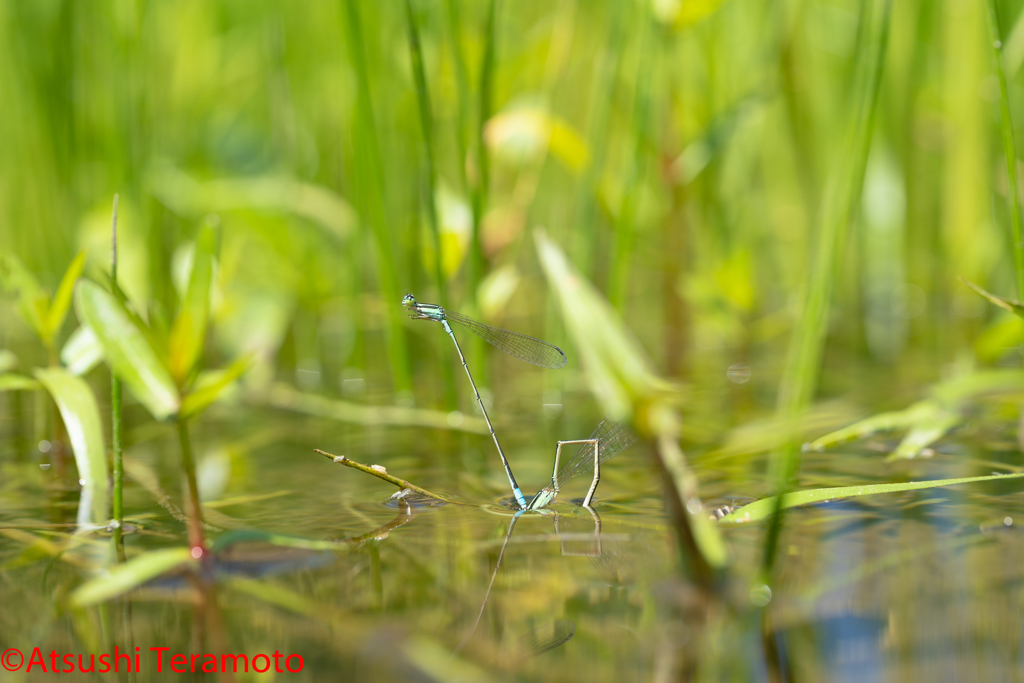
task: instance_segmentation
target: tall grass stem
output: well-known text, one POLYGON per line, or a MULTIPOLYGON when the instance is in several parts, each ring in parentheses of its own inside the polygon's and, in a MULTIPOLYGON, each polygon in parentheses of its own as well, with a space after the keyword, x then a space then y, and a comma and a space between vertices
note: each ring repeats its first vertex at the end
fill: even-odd
MULTIPOLYGON (((113 485, 112 514, 117 523, 116 529, 118 533, 123 523, 123 446, 122 407, 122 388, 120 380, 111 369, 111 403, 113 467, 113 485)), ((111 280, 116 287, 118 262, 117 251, 117 228, 119 195, 115 194, 113 200, 111 231, 111 280)))
POLYGON ((358 92, 356 107, 356 125, 352 139, 357 165, 356 174, 362 177, 359 188, 364 194, 364 208, 376 242, 378 272, 387 318, 388 352, 396 389, 401 392, 410 392, 412 387, 409 356, 404 334, 404 318, 399 305, 401 296, 384 197, 385 177, 372 103, 371 81, 358 5, 355 0, 348 0, 344 3, 348 14, 345 24, 351 58, 357 78, 358 92))
MULTIPOLYGON (((831 309, 831 299, 848 231, 862 187, 888 39, 892 0, 862 0, 859 36, 850 112, 839 158, 830 175, 818 220, 817 243, 813 254, 801 316, 793 337, 779 391, 777 411, 790 428, 810 404, 818 381, 831 309)), ((787 445, 772 454, 771 474, 781 495, 793 485, 801 464, 801 450, 795 442, 796 434, 791 434, 787 445)), ((775 513, 765 542, 764 569, 769 572, 774 563, 783 514, 780 507, 775 513)))
MULTIPOLYGON (((405 5, 412 70, 416 89, 419 115, 424 144, 425 160, 425 181, 423 191, 434 253, 433 266, 435 283, 440 301, 445 305, 449 302, 443 268, 439 221, 436 204, 437 188, 437 175, 435 158, 434 129, 431 101, 425 73, 421 43, 411 0, 405 0, 405 5)), ((442 370, 444 390, 444 404, 449 409, 454 409, 457 405, 457 396, 454 378, 454 363, 449 354, 442 354, 442 370)))
POLYGON ((182 460, 182 466, 186 477, 189 500, 188 531, 190 548, 200 548, 205 563, 207 547, 204 536, 202 514, 197 482, 196 471, 187 426, 187 421, 180 417, 177 421, 177 429, 182 460))
POLYGON ((1003 43, 1001 23, 996 0, 988 0, 988 13, 995 69, 1000 91, 1000 105, 1001 139, 1006 166, 1008 183, 1007 192, 1010 214, 1010 231, 1017 297, 1024 300, 1024 237, 1022 233, 1021 212, 1013 125, 1009 101, 1009 96, 1003 58, 1003 43))

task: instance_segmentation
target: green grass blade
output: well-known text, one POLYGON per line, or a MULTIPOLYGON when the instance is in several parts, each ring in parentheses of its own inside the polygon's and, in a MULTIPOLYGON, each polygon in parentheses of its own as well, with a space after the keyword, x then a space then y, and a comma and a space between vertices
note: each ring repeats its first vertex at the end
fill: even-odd
POLYGON ((137 556, 125 563, 117 565, 107 572, 82 584, 70 595, 70 604, 75 607, 85 607, 106 601, 127 593, 148 581, 182 565, 197 563, 191 556, 190 548, 170 548, 147 552, 137 556))
MULTIPOLYGON (((861 496, 935 488, 988 481, 1016 479, 1024 477, 1024 473, 993 475, 914 482, 877 484, 816 489, 787 493, 781 498, 781 508, 786 509, 821 502, 861 496)), ((769 518, 776 509, 777 496, 770 496, 744 506, 721 519, 720 523, 729 524, 759 521, 769 518)))
POLYGON ((960 277, 961 282, 981 297, 991 303, 1020 317, 1024 318, 1024 303, 1014 299, 1010 299, 998 296, 987 291, 967 279, 960 277))
POLYGON ((41 340, 46 340, 46 320, 48 316, 49 300, 36 278, 12 252, 0 248, 0 287, 18 296, 18 309, 25 321, 41 340))
POLYGON ((1006 167, 1008 183, 1007 193, 1010 212, 1010 233, 1016 285, 1018 297, 1024 298, 1024 235, 1022 235, 1021 212, 1013 125, 1003 57, 1002 29, 996 0, 988 0, 987 3, 994 58, 994 65, 999 86, 1000 102, 1001 139, 1006 167))
POLYGON ((212 284, 213 258, 216 247, 216 236, 212 227, 208 225, 203 227, 196 241, 193 263, 186 295, 171 330, 168 343, 169 361, 171 375, 180 388, 184 385, 203 350, 210 311, 210 295, 212 284))
MULTIPOLYGON (((605 415, 616 421, 628 423, 633 421, 634 398, 651 396, 666 389, 670 385, 656 377, 643 349, 616 312, 589 281, 585 280, 572 266, 559 246, 537 230, 535 235, 538 254, 545 274, 560 303, 566 328, 571 335, 586 372, 591 391, 601 405, 605 415)), ((640 432, 649 434, 650 430, 640 432)))
POLYGON ((38 390, 40 386, 38 382, 28 377, 14 373, 0 374, 0 392, 6 391, 29 390, 38 390))
MULTIPOLYGON (((859 47, 849 116, 840 155, 830 175, 822 205, 801 317, 794 332, 778 394, 777 411, 786 421, 795 421, 810 406, 818 381, 830 315, 833 290, 853 212, 861 193, 873 126, 889 32, 892 0, 863 0, 861 15, 861 43, 859 47)), ((801 465, 801 450, 791 437, 788 444, 771 455, 770 474, 780 494, 794 484, 801 465)), ((765 540, 764 565, 767 570, 773 566, 782 520, 780 513, 765 540)))
POLYGON ((193 390, 184 397, 180 413, 182 418, 190 419, 196 416, 217 399, 223 391, 249 369, 254 361, 251 357, 246 356, 237 360, 225 370, 200 375, 193 390))
POLYGON ((425 154, 425 186, 424 197, 426 204, 428 224, 434 248, 434 275, 440 301, 448 302, 443 271, 438 216, 435 201, 436 193, 436 172, 434 148, 433 116, 423 61, 423 57, 416 20, 412 5, 412 0, 405 0, 405 11, 407 24, 409 48, 413 75, 416 89, 418 109, 425 154))
POLYGON ((89 280, 81 280, 76 290, 76 308, 81 319, 92 328, 103 347, 106 361, 136 397, 156 419, 161 420, 178 412, 180 401, 178 390, 167 369, 161 362, 146 336, 135 323, 120 301, 97 284, 89 280))
POLYGON ((72 446, 80 478, 83 482, 82 491, 83 500, 91 500, 91 506, 79 509, 78 524, 105 524, 110 517, 110 501, 105 446, 99 410, 95 397, 86 382, 61 368, 36 369, 35 375, 57 403, 72 446))
POLYGON ((472 211, 473 219, 467 278, 467 289, 471 303, 469 310, 474 310, 479 285, 484 273, 484 262, 481 238, 483 219, 488 201, 490 182, 489 158, 485 135, 486 126, 493 112, 493 89, 496 54, 497 30, 496 25, 500 7, 500 0, 490 0, 488 7, 483 42, 483 50, 480 70, 478 96, 478 109, 473 141, 477 176, 477 181, 472 190, 472 211))
POLYGON ((347 42, 357 79, 358 88, 355 122, 352 138, 357 167, 358 192, 364 195, 363 206, 376 241, 377 265, 381 292, 387 317, 387 339, 389 356, 396 389, 402 393, 412 390, 411 369, 404 329, 405 321, 400 304, 402 294, 399 286, 388 216, 385 204, 385 175, 372 103, 371 81, 358 1, 348 0, 344 3, 347 13, 345 24, 347 42))
POLYGON ((631 423, 638 434, 657 440, 659 456, 671 483, 670 504, 681 545, 687 549, 696 576, 710 580, 709 569, 725 566, 727 555, 721 537, 704 515, 690 511, 699 508, 698 483, 678 445, 679 419, 677 405, 680 396, 679 389, 656 375, 642 348, 616 312, 597 290, 570 265, 563 251, 539 229, 535 234, 537 248, 544 272, 561 305, 565 324, 580 354, 591 391, 607 416, 615 421, 631 423))
POLYGON ((85 251, 80 251, 68 267, 64 274, 57 291, 49 307, 44 325, 48 337, 51 341, 55 340, 63 324, 72 301, 74 286, 82 272, 86 255, 85 251))

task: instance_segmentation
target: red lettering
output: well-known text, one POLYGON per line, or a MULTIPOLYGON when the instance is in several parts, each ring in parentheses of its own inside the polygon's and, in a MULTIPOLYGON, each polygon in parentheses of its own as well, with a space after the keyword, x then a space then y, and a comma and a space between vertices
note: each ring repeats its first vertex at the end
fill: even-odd
POLYGON ((267 655, 263 654, 259 654, 253 657, 252 662, 253 670, 257 672, 263 673, 268 671, 271 664, 270 659, 267 655), (257 661, 262 657, 266 662, 265 668, 261 669, 257 667, 257 661))
POLYGON ((201 654, 194 654, 190 656, 190 671, 194 673, 196 671, 195 666, 195 660, 203 655, 201 654))
POLYGON ((57 666, 58 655, 54 649, 49 655, 51 662, 51 668, 53 672, 62 672, 57 666))
POLYGON ((279 651, 275 650, 273 654, 274 662, 274 668, 275 672, 280 673, 284 672, 280 667, 279 661, 280 655, 279 651))
POLYGON ((64 672, 75 672, 74 655, 70 654, 65 654, 62 659, 68 668, 61 670, 64 672))
POLYGON ((110 659, 110 655, 104 652, 99 659, 100 663, 104 668, 99 669, 99 673, 106 673, 110 672, 111 668, 110 659))
MULTIPOLYGON (((141 666, 140 657, 137 653, 135 657, 136 661, 136 667, 135 671, 137 672, 141 672, 141 666)), ((141 647, 136 647, 137 652, 141 651, 141 647)))
POLYGON ((244 672, 249 672, 249 664, 247 656, 243 654, 236 655, 228 654, 224 654, 222 657, 222 666, 221 668, 223 672, 227 672, 227 659, 230 657, 232 661, 232 672, 237 672, 237 661, 240 657, 243 660, 244 672))
POLYGON ((202 672, 217 672, 217 661, 215 656, 211 654, 206 654, 203 661, 202 668, 202 672), (207 668, 208 663, 211 668, 207 668))
POLYGON ((26 672, 31 672, 34 665, 37 665, 41 667, 43 672, 48 672, 40 648, 36 647, 33 650, 30 660, 26 669, 26 672))
POLYGON ((304 665, 304 660, 300 655, 296 654, 290 654, 286 659, 285 666, 288 672, 296 673, 301 671, 304 665), (299 661, 298 669, 292 670, 289 663, 292 657, 297 657, 299 661))
POLYGON ((180 669, 176 666, 180 666, 184 667, 187 663, 187 659, 184 655, 179 653, 172 656, 170 662, 171 669, 175 672, 180 673, 184 673, 187 671, 183 668, 180 669))
POLYGON ((120 672, 119 665, 122 658, 126 661, 127 670, 126 671, 130 673, 133 671, 132 666, 132 661, 130 655, 123 653, 119 654, 119 649, 117 645, 115 645, 114 662, 114 672, 120 672))
POLYGON ((163 652, 169 651, 169 647, 151 647, 150 650, 157 653, 157 672, 160 673, 162 672, 162 656, 163 652))
POLYGON ((81 672, 93 672, 95 667, 95 655, 90 653, 90 665, 88 669, 85 669, 83 661, 83 657, 80 653, 78 656, 78 670, 81 672))

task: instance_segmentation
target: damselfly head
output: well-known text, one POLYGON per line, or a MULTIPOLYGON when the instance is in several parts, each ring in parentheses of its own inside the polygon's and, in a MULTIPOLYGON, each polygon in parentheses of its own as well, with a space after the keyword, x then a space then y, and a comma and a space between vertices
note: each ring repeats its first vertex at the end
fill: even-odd
POLYGON ((418 310, 418 303, 411 293, 407 293, 402 300, 402 305, 406 310, 410 318, 415 319, 421 317, 418 310))

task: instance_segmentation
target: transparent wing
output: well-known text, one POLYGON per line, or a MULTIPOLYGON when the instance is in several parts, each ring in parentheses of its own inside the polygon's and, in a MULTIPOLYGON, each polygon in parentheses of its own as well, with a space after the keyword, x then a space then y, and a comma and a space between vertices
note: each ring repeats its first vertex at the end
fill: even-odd
POLYGON ((508 354, 526 362, 543 367, 557 369, 565 366, 567 362, 566 356, 560 348, 542 340, 518 333, 490 326, 458 313, 446 311, 444 314, 447 319, 465 327, 484 340, 508 354))
MULTIPOLYGON (((606 419, 601 421, 588 438, 598 440, 598 461, 602 463, 614 457, 636 442, 637 438, 627 429, 619 423, 606 419)), ((559 486, 563 485, 580 474, 592 472, 594 468, 593 444, 582 444, 573 456, 561 464, 556 476, 559 486)))

